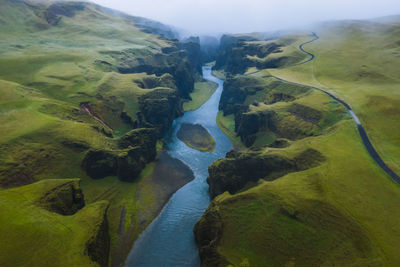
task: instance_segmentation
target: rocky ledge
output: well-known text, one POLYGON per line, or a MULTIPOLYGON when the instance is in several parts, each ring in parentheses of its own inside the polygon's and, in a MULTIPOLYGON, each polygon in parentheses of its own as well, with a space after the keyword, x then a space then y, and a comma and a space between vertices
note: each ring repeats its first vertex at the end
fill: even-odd
POLYGON ((156 156, 156 135, 157 131, 154 129, 145 128, 133 130, 122 137, 118 140, 119 149, 111 150, 102 150, 92 149, 88 151, 82 163, 82 167, 91 178, 100 179, 109 176, 118 176, 119 179, 123 181, 134 181, 139 175, 146 165, 148 163, 154 160, 156 156))
POLYGON ((312 149, 308 149, 291 158, 287 158, 281 155, 269 154, 264 155, 256 152, 244 153, 236 152, 232 151, 227 153, 227 157, 216 161, 209 168, 209 176, 207 180, 211 197, 213 198, 226 191, 233 194, 244 188, 248 182, 257 182, 259 179, 272 180, 279 178, 288 173, 298 171, 305 170, 319 165, 326 159, 319 151, 312 149))

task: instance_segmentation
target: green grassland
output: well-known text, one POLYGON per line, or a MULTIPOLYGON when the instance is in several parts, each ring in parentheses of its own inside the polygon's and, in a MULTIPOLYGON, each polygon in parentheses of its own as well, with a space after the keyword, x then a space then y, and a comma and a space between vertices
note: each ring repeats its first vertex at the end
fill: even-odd
MULTIPOLYGON (((83 246, 100 211, 107 211, 111 239, 110 262, 119 265, 123 262, 134 240, 158 213, 170 194, 169 189, 160 193, 165 186, 153 183, 153 172, 157 163, 148 165, 139 178, 133 183, 122 182, 116 177, 107 177, 101 180, 90 179, 80 165, 88 148, 105 150, 117 148, 118 138, 133 128, 132 124, 120 117, 123 112, 135 122, 139 108, 138 98, 151 91, 169 88, 141 88, 137 82, 146 79, 154 79, 156 75, 148 75, 144 73, 122 74, 116 71, 115 66, 126 60, 134 61, 138 58, 162 52, 163 48, 171 47, 171 43, 160 36, 142 32, 131 20, 105 12, 91 4, 85 4, 83 9, 73 10, 73 14, 59 15, 59 22, 45 15, 48 5, 21 1, 0 1, 0 144, 1 230, 2 248, 0 252, 0 265, 31 266, 43 266, 56 264, 74 266, 91 266, 95 263, 85 255, 83 246), (36 208, 13 193, 23 188, 27 192, 34 187, 27 186, 7 189, 47 179, 66 179, 80 177, 87 206, 73 216, 63 216, 36 208), (109 129, 82 110, 79 105, 89 101, 93 110, 105 123, 113 129, 111 138, 109 129), (104 200, 109 201, 109 208, 105 208, 104 200)), ((170 183, 174 191, 182 183, 170 183)))
POLYGON ((245 145, 241 142, 240 137, 237 136, 235 132, 235 125, 234 116, 233 114, 226 116, 224 116, 222 111, 219 111, 216 118, 217 122, 217 124, 222 131, 223 131, 225 135, 227 135, 230 140, 233 144, 236 150, 242 150, 246 149, 245 145))
POLYGON ((308 64, 289 68, 269 70, 272 74, 291 81, 295 81, 320 87, 329 91, 349 104, 360 119, 364 126, 371 141, 381 157, 395 172, 400 173, 400 152, 398 148, 400 144, 400 134, 398 118, 400 103, 400 91, 398 87, 400 80, 399 72, 397 71, 400 67, 399 63, 400 53, 397 37, 400 30, 400 21, 396 18, 392 23, 386 24, 375 22, 350 21, 334 23, 329 23, 316 29, 316 33, 320 36, 320 39, 305 46, 305 49, 316 55, 316 59, 308 64))
POLYGON ((190 95, 190 96, 192 100, 187 102, 183 102, 183 108, 185 112, 192 111, 197 109, 205 103, 211 96, 215 91, 217 88, 217 84, 209 81, 203 81, 201 82, 196 82, 195 85, 194 90, 190 95))
POLYGON ((1 227, 0 234, 2 240, 0 258, 0 264, 3 266, 41 266, 45 265, 60 266, 74 266, 81 265, 92 266, 95 264, 88 255, 87 246, 91 241, 103 229, 100 229, 107 211, 108 205, 107 201, 101 201, 88 205, 75 214, 68 216, 61 215, 42 208, 37 201, 51 190, 66 183, 74 183, 74 187, 79 188, 77 180, 60 179, 62 180, 45 180, 29 185, 7 190, 3 190, 0 195, 0 223, 1 227))
MULTIPOLYGON (((226 192, 216 197, 199 223, 200 229, 204 226, 219 258, 220 267, 231 264, 235 266, 319 266, 323 265, 354 266, 394 266, 400 264, 397 245, 400 241, 399 225, 400 219, 400 188, 372 159, 363 145, 355 123, 342 105, 321 92, 275 80, 271 74, 299 83, 317 86, 326 89, 349 103, 360 118, 374 144, 385 161, 397 172, 398 133, 396 121, 399 113, 395 112, 398 90, 396 46, 389 47, 394 28, 388 31, 388 26, 358 22, 350 28, 348 24, 335 24, 316 32, 322 38, 304 48, 316 54, 315 63, 311 62, 301 66, 264 70, 251 76, 261 82, 265 88, 247 96, 244 103, 250 107, 245 115, 276 114, 269 120, 273 125, 260 127, 253 144, 247 148, 243 145, 237 147, 244 153, 258 153, 262 155, 276 155, 289 158, 309 148, 316 149, 326 158, 320 166, 288 174, 271 181, 261 180, 257 183, 249 183, 239 192, 232 195, 226 192), (288 144, 284 147, 274 146, 275 140, 285 138, 288 144), (276 98, 281 93, 293 96, 290 98, 276 98), (369 67, 368 74, 362 71, 363 64, 369 67)), ((235 115, 223 116, 222 110, 217 117, 220 127, 236 145, 241 139, 235 131, 235 115)), ((215 255, 210 251, 210 264, 215 255)), ((256 69, 248 69, 249 74, 256 69)))

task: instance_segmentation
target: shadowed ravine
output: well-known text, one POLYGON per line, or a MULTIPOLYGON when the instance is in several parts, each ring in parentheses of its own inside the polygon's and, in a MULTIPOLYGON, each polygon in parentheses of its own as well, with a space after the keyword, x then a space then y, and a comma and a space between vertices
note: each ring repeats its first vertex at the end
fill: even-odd
POLYGON ((218 83, 218 88, 208 101, 197 110, 185 113, 183 117, 176 119, 166 137, 166 141, 169 148, 169 153, 171 156, 181 160, 193 170, 195 176, 194 180, 179 190, 173 195, 160 214, 140 236, 134 245, 130 253, 126 262, 126 266, 200 266, 200 261, 196 245, 194 240, 193 229, 194 225, 208 207, 210 200, 206 178, 208 175, 208 166, 214 161, 225 156, 226 152, 232 149, 232 145, 228 138, 218 127, 216 123, 216 118, 220 99, 223 88, 223 81, 211 75, 211 67, 203 67, 203 77, 208 80, 218 83), (216 141, 216 147, 213 153, 201 152, 193 149, 187 146, 175 136, 182 123, 186 123, 199 124, 206 128, 216 141))

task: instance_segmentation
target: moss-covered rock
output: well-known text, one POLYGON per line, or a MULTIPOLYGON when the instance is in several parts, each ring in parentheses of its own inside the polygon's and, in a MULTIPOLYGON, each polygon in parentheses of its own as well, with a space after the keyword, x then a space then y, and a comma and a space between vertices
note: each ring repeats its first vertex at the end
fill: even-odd
POLYGON ((175 81, 172 75, 168 74, 164 74, 164 75, 157 77, 159 76, 148 76, 134 81, 140 88, 145 89, 154 89, 158 87, 164 87, 168 88, 177 89, 175 83, 175 81))
MULTIPOLYGON (((131 73, 138 73, 145 72, 148 74, 154 74, 158 77, 167 73, 174 77, 175 83, 179 96, 185 98, 189 98, 189 94, 193 91, 196 74, 192 71, 196 69, 191 61, 186 51, 180 49, 183 44, 181 44, 173 40, 168 40, 170 46, 162 49, 162 53, 150 53, 138 57, 135 50, 129 49, 123 51, 121 57, 121 53, 106 52, 117 60, 116 67, 119 72, 124 74, 131 73)), ((200 47, 199 49, 198 53, 200 53, 200 47)))
POLYGON ((200 45, 200 38, 198 37, 188 37, 190 38, 183 39, 180 44, 179 47, 184 50, 185 50, 189 61, 191 63, 192 69, 192 73, 198 74, 202 74, 202 55, 200 45))
POLYGON ((228 77, 224 84, 224 90, 221 96, 220 104, 219 105, 219 109, 223 110, 225 115, 234 114, 236 110, 235 106, 243 104, 248 96, 253 95, 265 88, 265 84, 261 80, 251 77, 239 76, 234 77, 228 77))
POLYGON ((258 58, 265 58, 269 55, 280 51, 282 45, 277 42, 261 42, 265 40, 264 36, 248 35, 222 35, 220 47, 216 62, 216 69, 223 69, 228 72, 235 74, 244 73, 248 67, 269 68, 274 68, 282 66, 287 59, 285 57, 281 57, 264 61, 253 60, 248 56, 255 56, 258 58))
POLYGON ((98 150, 92 149, 87 152, 82 162, 82 167, 91 178, 100 179, 109 176, 117 176, 124 181, 134 181, 147 164, 155 159, 157 151, 156 152, 157 133, 156 129, 150 128, 143 128, 139 129, 135 129, 122 136, 118 141, 119 150, 98 150))
POLYGON ((117 169, 116 174, 120 180, 130 182, 134 181, 140 174, 146 165, 147 161, 143 157, 142 149, 139 147, 131 148, 127 151, 122 152, 118 154, 117 159, 117 169))
POLYGON ((85 251, 92 261, 97 263, 101 266, 104 267, 108 266, 110 249, 110 243, 109 226, 107 216, 107 211, 109 206, 108 202, 104 201, 95 204, 103 206, 101 210, 99 215, 100 219, 96 224, 94 233, 86 243, 86 251, 85 251))
POLYGON ((160 130, 159 131, 158 136, 162 136, 162 135, 171 125, 173 120, 178 116, 182 114, 182 110, 180 101, 177 92, 173 90, 156 89, 148 93, 139 98, 140 114, 139 118, 143 118, 138 122, 138 127, 150 127, 152 126, 160 130))
POLYGON ((313 107, 313 105, 301 103, 301 99, 309 93, 309 87, 283 82, 267 76, 262 78, 249 76, 238 76, 227 78, 226 87, 221 97, 220 108, 226 115, 234 114, 235 124, 235 132, 240 138, 243 144, 248 147, 277 146, 273 144, 276 138, 282 138, 290 140, 297 140, 312 136, 320 135, 326 129, 338 121, 343 117, 343 111, 338 112, 333 116, 328 114, 327 110, 335 106, 329 107, 330 103, 328 103, 320 110, 313 107), (330 117, 336 117, 334 120, 330 117))
POLYGON ((275 124, 276 118, 276 114, 273 110, 265 112, 247 112, 245 113, 237 112, 235 118, 235 130, 238 136, 240 136, 242 142, 249 148, 254 143, 256 139, 256 135, 259 131, 264 130, 274 131, 276 127, 275 124))
POLYGON ((73 181, 62 183, 50 189, 44 193, 37 202, 39 206, 50 211, 58 213, 64 215, 70 215, 74 214, 79 210, 85 206, 84 198, 83 193, 79 185, 79 180, 73 180, 73 181))
POLYGON ((56 3, 51 5, 45 10, 45 11, 43 15, 46 21, 50 24, 54 26, 58 24, 62 18, 63 17, 74 17, 76 13, 76 12, 84 10, 85 6, 84 4, 80 3, 56 3))
POLYGON ((131 146, 134 147, 138 146, 141 147, 142 156, 149 162, 154 160, 156 155, 156 151, 157 133, 156 129, 150 128, 141 128, 139 129, 135 129, 129 132, 119 139, 118 144, 121 149, 125 149, 131 146))
POLYGON ((212 202, 206 211, 203 216, 195 225, 194 230, 195 240, 198 247, 202 266, 217 266, 215 267, 224 266, 228 266, 229 262, 219 253, 217 249, 219 244, 218 244, 222 235, 223 229, 223 224, 218 210, 218 206, 212 202))
POLYGON ((83 160, 82 165, 83 168, 89 176, 95 179, 100 179, 109 176, 115 175, 117 171, 117 158, 115 154, 111 151, 101 150, 89 150, 83 160))
POLYGON ((154 152, 149 152, 139 146, 132 147, 122 150, 89 150, 86 155, 82 163, 82 167, 91 178, 96 179, 100 179, 109 176, 118 176, 119 180, 132 182, 137 178, 148 162, 152 161, 155 158, 151 158, 154 152), (148 160, 144 157, 147 156, 148 160))
POLYGON ((319 151, 312 149, 307 149, 291 159, 277 155, 265 155, 258 153, 245 153, 233 152, 227 154, 227 158, 218 160, 209 166, 209 176, 207 180, 211 197, 214 197, 226 191, 233 194, 245 187, 246 184, 250 182, 256 182, 260 179, 273 180, 286 174, 291 172, 304 170, 317 166, 326 159, 319 151))
POLYGON ((280 148, 284 148, 289 146, 290 144, 288 140, 287 139, 279 138, 274 141, 274 142, 267 146, 270 146, 268 147, 280 148))

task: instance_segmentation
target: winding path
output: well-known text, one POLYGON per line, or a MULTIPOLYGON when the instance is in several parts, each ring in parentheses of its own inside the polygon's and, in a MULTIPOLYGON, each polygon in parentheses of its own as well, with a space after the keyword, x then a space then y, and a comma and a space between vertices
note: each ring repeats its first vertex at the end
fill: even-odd
MULTIPOLYGON (((317 87, 302 84, 289 81, 278 77, 273 75, 268 76, 273 77, 278 80, 295 85, 307 86, 308 87, 322 92, 326 94, 336 101, 342 104, 349 112, 353 118, 357 125, 358 131, 365 147, 370 155, 377 164, 392 178, 394 182, 400 184, 400 177, 384 162, 375 149, 372 144, 365 130, 360 121, 356 115, 353 111, 349 104, 338 98, 327 91, 317 87)), ((319 37, 316 33, 312 32, 314 38, 311 40, 303 43, 299 45, 299 49, 306 54, 310 56, 310 58, 302 62, 290 66, 296 66, 304 64, 314 60, 315 55, 307 51, 303 48, 305 44, 311 43, 319 39, 319 37)), ((252 75, 258 73, 263 70, 259 70, 245 75, 244 76, 252 75)))

